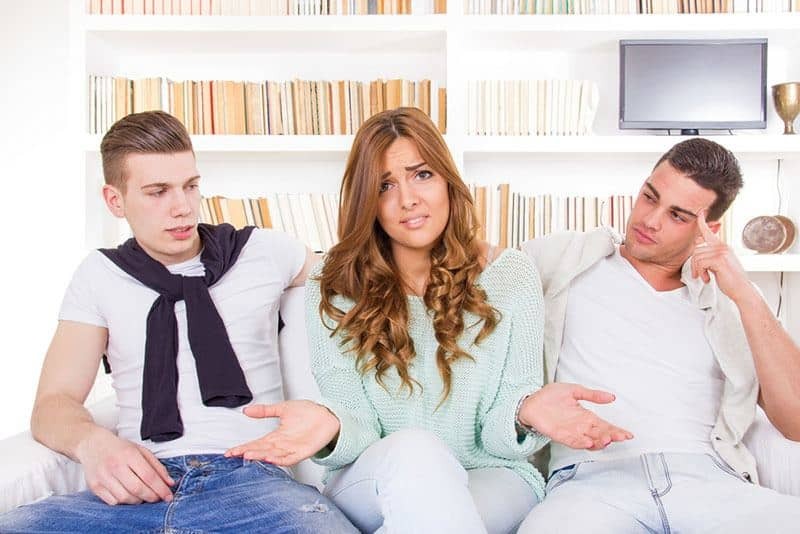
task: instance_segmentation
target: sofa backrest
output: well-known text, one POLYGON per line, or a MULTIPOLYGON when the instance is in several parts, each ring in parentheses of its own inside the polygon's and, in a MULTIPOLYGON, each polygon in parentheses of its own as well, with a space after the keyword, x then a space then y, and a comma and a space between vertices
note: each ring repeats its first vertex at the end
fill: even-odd
MULTIPOLYGON (((279 335, 279 346, 281 369, 283 381, 284 396, 288 399, 302 399, 319 400, 320 392, 311 372, 309 351, 305 325, 304 287, 286 289, 281 299, 280 309, 282 318, 285 324, 279 335)), ((325 469, 309 460, 305 460, 293 468, 295 478, 300 482, 322 488, 321 479, 325 469)))

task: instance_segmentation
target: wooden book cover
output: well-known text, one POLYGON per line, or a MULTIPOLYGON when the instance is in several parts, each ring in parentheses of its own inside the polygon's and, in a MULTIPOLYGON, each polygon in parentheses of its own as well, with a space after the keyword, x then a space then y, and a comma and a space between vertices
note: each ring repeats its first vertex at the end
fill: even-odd
POLYGON ((216 224, 221 224, 222 222, 226 222, 223 217, 223 214, 221 204, 221 197, 214 195, 210 200, 212 211, 212 217, 216 224))
POLYGON ((319 103, 317 93, 317 85, 315 81, 307 81, 305 84, 306 96, 308 104, 309 123, 311 134, 316 135, 320 134, 320 122, 318 105, 319 103))
POLYGON ((246 202, 249 206, 248 216, 252 215, 254 225, 260 228, 264 227, 257 198, 247 198, 246 202))
POLYGON ((255 82, 245 82, 245 104, 246 126, 246 133, 251 134, 262 135, 266 133, 264 121, 264 109, 262 95, 262 84, 255 82))
POLYGON ((246 221, 246 226, 256 226, 255 217, 252 211, 250 199, 246 198, 242 198, 241 201, 243 208, 246 221))
POLYGON ((282 82, 278 82, 278 89, 280 89, 281 119, 283 127, 282 133, 289 135, 297 133, 294 121, 294 107, 292 89, 292 83, 287 81, 282 82))
POLYGON ((339 123, 339 129, 341 134, 348 134, 352 133, 349 127, 349 116, 348 105, 349 100, 348 93, 348 88, 344 80, 340 80, 335 82, 337 86, 337 91, 339 99, 339 115, 338 119, 339 123))
POLYGON ((509 246, 509 227, 508 223, 510 214, 510 195, 509 184, 501 184, 498 186, 499 194, 499 215, 498 219, 499 225, 499 239, 498 244, 501 248, 505 248, 509 246))
POLYGON ((211 91, 211 95, 210 99, 212 103, 212 122, 213 134, 218 135, 227 134, 226 130, 224 110, 224 82, 220 80, 214 80, 210 82, 211 91))
POLYGON ((195 111, 196 107, 194 97, 194 82, 190 80, 184 81, 184 114, 186 122, 185 123, 187 130, 190 134, 196 134, 195 111))
POLYGON ((259 217, 261 221, 262 227, 267 228, 273 228, 272 216, 270 211, 269 204, 267 199, 263 197, 259 197, 257 200, 258 211, 259 213, 259 217))
POLYGON ((200 89, 199 98, 197 102, 198 107, 202 106, 202 121, 198 125, 199 134, 210 135, 214 133, 213 109, 212 96, 211 81, 207 80, 204 80, 199 82, 200 89))
POLYGON ((303 118, 304 114, 304 107, 302 103, 302 94, 301 81, 296 79, 291 81, 292 120, 294 127, 294 133, 299 135, 306 134, 304 127, 304 122, 303 118))
POLYGON ((225 116, 227 134, 242 135, 246 133, 245 116, 245 99, 244 82, 232 81, 226 81, 224 86, 225 88, 225 116))
POLYGON ((486 194, 486 186, 477 186, 475 189, 475 209, 478 223, 480 227, 478 231, 478 238, 485 240, 487 239, 486 229, 487 217, 486 194))
POLYGON ((360 93, 359 100, 361 108, 361 115, 362 123, 368 119, 371 115, 370 92, 370 84, 367 82, 359 82, 359 91, 360 93))
POLYGON ((386 81, 386 89, 387 109, 396 109, 402 105, 402 94, 403 80, 399 79, 392 79, 386 81))
POLYGON ((420 105, 422 110, 430 117, 431 113, 431 80, 425 79, 419 82, 421 96, 421 100, 420 105))
POLYGON ((447 118, 446 105, 447 101, 446 88, 439 88, 438 91, 438 115, 437 124, 441 134, 445 134, 447 127, 447 118))
POLYGON ((129 84, 127 79, 122 77, 117 77, 113 79, 114 89, 113 88, 115 107, 114 105, 115 112, 114 121, 118 120, 130 113, 130 92, 128 89, 129 84))
POLYGON ((343 134, 342 106, 342 101, 340 91, 340 82, 336 81, 330 82, 331 114, 331 121, 332 133, 335 135, 339 135, 343 134))
POLYGON ((379 112, 379 89, 380 81, 376 80, 369 82, 369 117, 379 112))
POLYGON ((202 81, 192 81, 193 103, 194 130, 191 134, 204 134, 204 109, 202 85, 202 81))
POLYGON ((208 198, 202 197, 200 201, 200 216, 199 223, 214 224, 210 215, 208 198))

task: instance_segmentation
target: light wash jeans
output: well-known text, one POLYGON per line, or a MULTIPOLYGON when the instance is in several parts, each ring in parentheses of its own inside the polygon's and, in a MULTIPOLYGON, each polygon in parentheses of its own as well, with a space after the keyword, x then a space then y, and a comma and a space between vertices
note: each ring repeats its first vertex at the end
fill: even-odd
POLYGON ((547 533, 665 533, 800 533, 800 498, 788 496, 747 482, 721 460, 711 454, 649 453, 637 457, 614 461, 584 462, 555 471, 548 482, 546 499, 525 519, 519 530, 520 534, 547 533))
POLYGON ((465 470, 444 442, 433 433, 418 429, 406 429, 391 434, 368 447, 354 463, 344 468, 332 477, 324 491, 362 532, 409 534, 440 534, 505 533, 512 532, 538 501, 532 488, 514 472, 505 468, 493 468, 465 470))
POLYGON ((15 509, 0 517, 0 532, 67 533, 71 532, 94 533, 142 532, 151 533, 209 533, 213 532, 250 533, 357 533, 355 529, 335 506, 313 487, 300 484, 275 465, 217 455, 194 455, 161 459, 175 483, 173 502, 109 506, 89 491, 63 496, 56 496, 15 509))

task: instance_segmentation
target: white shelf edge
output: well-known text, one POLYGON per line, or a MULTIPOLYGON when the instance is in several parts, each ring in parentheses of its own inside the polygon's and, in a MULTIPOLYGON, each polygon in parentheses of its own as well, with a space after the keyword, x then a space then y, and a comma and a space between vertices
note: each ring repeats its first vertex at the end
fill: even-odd
POLYGON ((85 15, 81 20, 82 28, 88 32, 233 32, 266 32, 279 31, 314 32, 325 31, 341 33, 363 31, 374 32, 445 31, 447 26, 446 15, 329 15, 307 16, 210 16, 194 15, 190 16, 168 15, 85 15))
MULTIPOLYGON (((299 152, 336 153, 346 153, 350 151, 354 136, 349 135, 191 135, 194 150, 199 153, 232 152, 295 153, 299 152)), ((98 135, 86 135, 84 149, 87 153, 98 152, 102 136, 98 135)))
POLYGON ((648 32, 693 32, 730 33, 760 31, 784 31, 800 29, 800 13, 733 13, 726 14, 604 15, 450 15, 455 19, 459 19, 459 28, 466 31, 483 32, 513 31, 520 32, 575 32, 624 34, 648 32))
POLYGON ((746 272, 800 272, 800 254, 793 253, 779 254, 761 254, 739 253, 737 256, 746 272))
MULTIPOLYGON (((489 136, 469 135, 463 137, 462 145, 465 155, 473 155, 497 153, 542 154, 561 153, 581 153, 598 154, 607 153, 620 154, 624 153, 653 154, 662 153, 674 144, 692 138, 684 136, 642 135, 548 136, 489 136)), ((718 142, 738 155, 759 154, 777 157, 800 158, 800 136, 790 136, 766 134, 743 134, 739 135, 700 136, 718 142)))

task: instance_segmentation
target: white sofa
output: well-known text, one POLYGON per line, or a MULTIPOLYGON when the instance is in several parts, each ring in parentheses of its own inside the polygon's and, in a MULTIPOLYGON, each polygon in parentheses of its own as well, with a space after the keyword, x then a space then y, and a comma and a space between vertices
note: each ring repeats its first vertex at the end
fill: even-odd
MULTIPOLYGON (((29 503, 50 495, 74 492, 86 488, 80 465, 34 441, 28 431, 7 439, 0 441, 0 497, 0 513, 22 504, 29 503)), ((281 314, 286 324, 279 337, 279 345, 286 398, 318 398, 319 392, 311 374, 304 322, 303 288, 288 290, 281 301, 281 314)), ((760 409, 756 422, 745 440, 759 460, 759 474, 763 484, 783 492, 800 496, 800 443, 787 441, 773 428, 760 409)), ((90 407, 97 422, 109 428, 115 427, 116 415, 113 396, 90 407)), ((295 477, 303 482, 321 487, 322 468, 307 460, 295 467, 295 477)))

